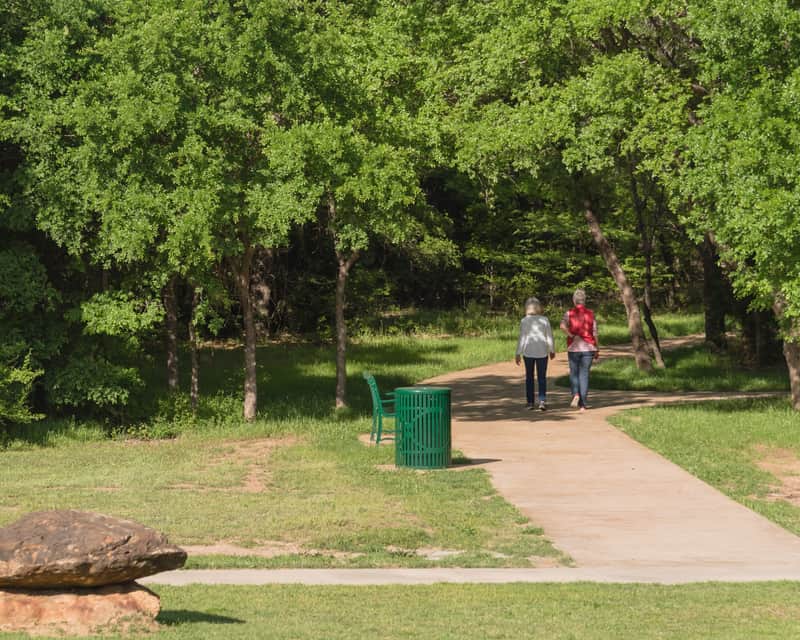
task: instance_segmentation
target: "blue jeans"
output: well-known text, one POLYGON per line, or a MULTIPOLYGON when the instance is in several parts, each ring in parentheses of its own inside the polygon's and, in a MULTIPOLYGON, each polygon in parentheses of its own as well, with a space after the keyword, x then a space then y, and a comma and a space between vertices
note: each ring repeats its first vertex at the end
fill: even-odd
POLYGON ((524 356, 523 359, 525 364, 526 378, 526 392, 527 402, 530 406, 534 404, 534 369, 538 382, 538 386, 539 402, 546 402, 546 387, 547 389, 546 377, 548 357, 539 358, 535 358, 524 356))
POLYGON ((573 397, 579 395, 579 407, 585 407, 587 402, 589 382, 589 373, 593 362, 594 356, 594 352, 569 352, 568 356, 570 376, 570 385, 573 397))

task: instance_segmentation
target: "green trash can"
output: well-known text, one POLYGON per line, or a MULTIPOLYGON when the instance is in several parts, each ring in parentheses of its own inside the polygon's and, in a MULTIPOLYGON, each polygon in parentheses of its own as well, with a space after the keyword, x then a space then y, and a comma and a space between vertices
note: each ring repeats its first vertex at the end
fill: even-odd
POLYGON ((418 387, 400 387, 395 390, 395 409, 397 429, 396 436, 396 466, 421 469, 440 469, 448 467, 451 462, 451 393, 450 388, 417 386, 418 387))

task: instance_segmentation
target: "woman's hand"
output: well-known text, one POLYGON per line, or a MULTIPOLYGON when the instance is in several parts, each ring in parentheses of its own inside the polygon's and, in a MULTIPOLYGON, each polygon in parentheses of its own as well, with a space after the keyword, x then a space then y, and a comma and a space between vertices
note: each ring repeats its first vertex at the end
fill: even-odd
POLYGON ((552 352, 549 354, 550 360, 551 360, 555 359, 556 355, 554 352, 552 352))
POLYGON ((521 363, 521 359, 520 355, 516 355, 515 358, 515 362, 518 367, 521 363))

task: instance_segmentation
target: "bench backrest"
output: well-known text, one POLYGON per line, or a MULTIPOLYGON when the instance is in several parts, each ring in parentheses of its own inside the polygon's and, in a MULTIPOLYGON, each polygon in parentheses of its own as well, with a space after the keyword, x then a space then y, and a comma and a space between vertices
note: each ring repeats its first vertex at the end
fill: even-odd
POLYGON ((364 372, 363 376, 369 387, 373 404, 373 409, 376 411, 382 411, 382 405, 379 391, 377 383, 373 375, 368 372, 364 372))

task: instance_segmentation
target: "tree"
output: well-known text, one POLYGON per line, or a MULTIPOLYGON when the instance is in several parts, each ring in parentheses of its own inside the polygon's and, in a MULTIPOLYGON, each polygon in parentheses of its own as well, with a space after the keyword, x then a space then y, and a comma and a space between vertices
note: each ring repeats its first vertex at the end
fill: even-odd
POLYGON ((781 327, 794 407, 800 411, 800 218, 797 214, 800 190, 796 159, 800 153, 800 119, 797 112, 797 93, 800 87, 800 14, 786 2, 750 5, 745 9, 728 0, 718 0, 695 10, 690 30, 703 45, 695 56, 702 71, 700 79, 709 92, 697 110, 698 124, 687 133, 681 153, 682 160, 673 185, 679 196, 692 202, 687 218, 698 234, 712 233, 721 258, 728 268, 734 289, 741 298, 749 298, 754 309, 773 309, 781 327))
POLYGON ((409 52, 396 27, 394 15, 369 10, 359 11, 350 3, 328 2, 310 28, 305 54, 310 63, 303 80, 311 96, 312 117, 307 125, 310 179, 323 194, 323 217, 336 260, 335 317, 336 332, 336 408, 346 407, 346 352, 347 346, 346 291, 348 278, 361 253, 377 238, 399 246, 426 233, 421 220, 413 215, 413 207, 420 203, 419 171, 421 139, 416 129, 412 105, 402 98, 410 78, 402 63, 409 52))
MULTIPOLYGON (((138 272, 138 278, 117 281, 117 287, 136 286, 138 297, 162 297, 166 304, 170 388, 177 386, 177 302, 174 292, 177 276, 196 286, 201 275, 214 272, 229 276, 240 303, 244 337, 244 418, 252 421, 257 411, 256 333, 251 290, 252 261, 259 248, 277 246, 284 242, 291 225, 310 216, 314 208, 303 177, 303 157, 292 128, 293 110, 302 108, 303 97, 297 85, 293 64, 302 19, 290 7, 276 3, 187 2, 142 6, 137 2, 114 3, 113 12, 100 17, 118 27, 99 38, 91 52, 84 53, 86 69, 61 90, 63 97, 51 100, 45 86, 32 105, 35 135, 48 142, 30 148, 38 157, 37 178, 54 194, 40 216, 40 226, 73 252, 89 252, 94 262, 112 265, 124 273, 138 272), (47 117, 43 110, 54 110, 56 116, 47 117)), ((58 28, 57 21, 41 32, 41 48, 58 28)))
MULTIPOLYGON (((589 16, 562 10, 558 3, 529 5, 503 1, 479 18, 487 22, 465 49, 471 57, 482 61, 481 66, 459 57, 449 73, 442 74, 443 92, 455 105, 450 110, 450 129, 458 130, 456 163, 486 181, 490 192, 503 180, 546 194, 554 207, 567 206, 580 210, 623 300, 638 366, 645 370, 651 365, 637 299, 622 263, 603 229, 598 210, 621 220, 635 211, 643 224, 645 203, 638 190, 639 181, 654 181, 653 168, 645 159, 662 157, 664 141, 683 124, 686 93, 676 74, 634 48, 607 45, 609 13, 596 8, 589 16)), ((645 287, 650 298, 652 274, 652 245, 646 242, 645 287)), ((470 25, 480 23, 473 13, 467 20, 470 25)), ((626 221, 620 225, 629 228, 636 225, 626 221)))

